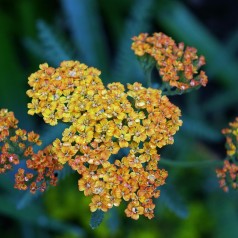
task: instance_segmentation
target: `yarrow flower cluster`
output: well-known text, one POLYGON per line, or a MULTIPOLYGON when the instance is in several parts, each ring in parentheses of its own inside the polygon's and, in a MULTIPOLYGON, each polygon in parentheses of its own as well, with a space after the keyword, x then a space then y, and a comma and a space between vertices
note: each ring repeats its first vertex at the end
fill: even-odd
POLYGON ((106 211, 114 206, 119 206, 122 200, 128 201, 128 205, 125 211, 127 216, 137 220, 141 214, 149 218, 153 217, 154 204, 152 198, 160 197, 158 187, 164 184, 167 176, 167 171, 158 168, 159 155, 157 149, 173 143, 173 137, 183 122, 179 118, 181 113, 178 107, 172 104, 166 96, 162 96, 160 90, 150 88, 146 89, 140 83, 128 84, 127 89, 120 83, 111 83, 104 87, 100 78, 100 71, 76 61, 63 61, 58 69, 50 67, 46 64, 40 65, 40 70, 29 77, 29 84, 32 88, 27 93, 33 100, 28 105, 30 115, 36 113, 42 115, 45 122, 55 126, 59 119, 70 124, 69 128, 65 129, 61 140, 57 139, 53 142, 53 152, 61 164, 67 163, 81 175, 78 182, 79 190, 84 192, 85 196, 93 196, 89 207, 92 212, 99 210, 106 211), (119 152, 124 155, 122 159, 117 155, 119 152))
POLYGON ((48 182, 52 185, 56 184, 57 179, 54 174, 56 170, 62 169, 62 165, 58 163, 57 159, 50 154, 50 147, 49 147, 42 151, 39 151, 36 155, 33 151, 33 145, 41 145, 41 142, 39 138, 39 135, 33 132, 28 132, 25 130, 18 128, 18 121, 15 117, 13 112, 10 112, 6 109, 0 109, 0 152, 1 150, 0 159, 0 173, 4 173, 14 168, 15 166, 20 164, 20 161, 26 160, 26 164, 23 168, 19 168, 15 175, 15 188, 21 190, 25 190, 29 188, 32 193, 34 193, 38 190, 45 191, 48 182))
POLYGON ((197 57, 197 50, 192 47, 186 47, 185 49, 184 43, 180 43, 177 45, 173 39, 162 33, 154 33, 153 36, 150 36, 146 33, 141 33, 140 35, 132 38, 133 42, 131 47, 137 56, 141 57, 145 56, 149 56, 153 58, 156 62, 156 66, 158 69, 163 82, 168 84, 172 87, 177 88, 182 91, 193 88, 197 88, 201 86, 206 86, 208 80, 206 75, 204 71, 199 71, 200 67, 205 64, 205 60, 204 56, 197 57))
MULTIPOLYGON (((80 117, 82 113, 90 107, 92 107, 96 110, 100 108, 92 104, 92 99, 95 94, 98 94, 98 98, 105 90, 100 78, 99 79, 100 71, 92 67, 88 67, 84 64, 82 64, 72 61, 65 61, 61 63, 60 67, 56 69, 52 67, 49 67, 47 63, 40 65, 40 70, 30 75, 28 83, 33 88, 27 91, 27 95, 32 98, 32 102, 28 104, 29 111, 27 112, 31 115, 38 114, 42 115, 45 122, 51 125, 56 125, 59 119, 65 122, 72 122, 80 117)), ((95 111, 95 117, 100 110, 97 112, 95 111)))
MULTIPOLYGON (((78 187, 87 196, 91 196, 91 202, 89 206, 92 213, 98 210, 105 212, 115 206, 119 206, 123 200, 128 203, 125 212, 127 216, 137 220, 142 214, 150 219, 154 217, 154 199, 160 196, 159 186, 164 185, 169 172, 158 167, 160 159, 159 149, 174 142, 173 137, 182 124, 180 109, 170 102, 164 91, 151 88, 146 88, 136 82, 125 86, 118 82, 108 84, 104 86, 100 77, 101 72, 97 68, 90 67, 77 61, 63 61, 58 68, 50 67, 47 63, 41 64, 38 71, 30 75, 28 82, 31 88, 26 93, 32 99, 28 106, 28 113, 32 115, 37 114, 41 116, 45 122, 53 126, 61 122, 65 123, 69 126, 63 131, 61 139, 55 139, 53 143, 44 149, 34 153, 33 146, 42 144, 37 133, 27 131, 18 128, 18 122, 13 113, 3 108, 0 112, 0 173, 3 173, 17 165, 18 169, 15 175, 15 188, 22 190, 30 189, 32 193, 45 190, 48 184, 56 185, 57 179, 55 173, 67 164, 79 174, 78 187), (24 158, 26 162, 24 168, 20 168, 21 163, 24 158)), ((149 56, 156 64, 158 68, 166 89, 169 91, 169 87, 176 88, 175 93, 186 90, 206 86, 207 78, 203 71, 198 72, 201 66, 205 64, 204 56, 197 57, 195 48, 187 47, 184 51, 184 44, 180 43, 178 47, 171 38, 161 33, 155 33, 151 38, 145 33, 133 38, 132 48, 138 56, 149 56)))
POLYGON ((216 170, 218 178, 220 179, 220 185, 223 189, 223 190, 227 192, 228 191, 230 186, 234 189, 238 189, 238 117, 237 117, 234 122, 230 123, 229 124, 230 127, 222 130, 222 132, 226 137, 226 141, 227 157, 224 162, 224 165, 222 169, 218 169, 216 170))
MULTIPOLYGON (((11 170, 13 165, 19 164, 19 160, 17 155, 8 152, 10 147, 9 143, 4 143, 13 133, 11 133, 17 130, 17 128, 18 120, 15 118, 13 112, 8 112, 8 110, 6 109, 1 109, 0 112, 0 148, 2 152, 0 155, 0 173, 4 173, 9 170, 11 170)), ((21 147, 25 147, 24 143, 19 144, 16 146, 21 147)), ((14 133, 15 136, 16 138, 16 133, 14 133)), ((14 140, 15 142, 15 138, 14 137, 14 140)))

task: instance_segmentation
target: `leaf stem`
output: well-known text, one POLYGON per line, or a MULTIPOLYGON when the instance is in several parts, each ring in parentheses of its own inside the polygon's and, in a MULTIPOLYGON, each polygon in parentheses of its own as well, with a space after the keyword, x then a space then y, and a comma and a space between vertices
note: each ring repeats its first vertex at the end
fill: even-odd
POLYGON ((162 158, 161 158, 159 162, 163 165, 167 165, 172 167, 183 168, 188 168, 205 167, 218 167, 223 165, 223 161, 221 160, 214 160, 196 161, 176 161, 168 159, 162 158))
POLYGON ((147 69, 145 72, 145 75, 148 88, 149 87, 153 86, 152 85, 151 72, 152 74, 152 68, 149 68, 151 69, 147 69))

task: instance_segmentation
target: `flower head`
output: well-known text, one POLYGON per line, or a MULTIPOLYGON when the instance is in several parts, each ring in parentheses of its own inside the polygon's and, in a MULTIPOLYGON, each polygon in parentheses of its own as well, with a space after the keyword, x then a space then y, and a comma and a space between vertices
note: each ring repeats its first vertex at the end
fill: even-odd
POLYGON ((37 190, 44 191, 48 185, 56 185, 57 179, 55 172, 62 169, 62 165, 58 161, 58 160, 52 152, 51 146, 47 147, 43 150, 39 150, 38 153, 34 153, 33 148, 34 145, 41 145, 41 143, 39 135, 32 131, 28 133, 25 129, 18 128, 18 121, 15 117, 13 112, 9 112, 5 109, 1 109, 0 112, 0 138, 1 136, 0 145, 1 152, 0 157, 0 173, 4 173, 6 172, 25 160, 25 165, 24 169, 20 167, 15 175, 15 184, 14 186, 16 189, 23 190, 29 189, 34 194, 37 190))
MULTIPOLYGON (((99 77, 100 73, 97 69, 88 67, 77 61, 64 61, 57 69, 44 64, 40 66, 40 70, 29 77, 29 85, 33 88, 26 93, 32 98, 29 114, 36 108, 34 112, 42 115, 45 121, 54 126, 59 120, 72 124, 63 133, 62 139, 56 139, 53 143, 52 151, 54 158, 49 158, 50 164, 54 169, 55 157, 61 165, 67 163, 81 175, 78 184, 79 190, 84 192, 85 196, 92 196, 92 201, 89 208, 93 212, 98 209, 106 211, 114 206, 118 206, 123 199, 129 203, 126 214, 136 220, 143 214, 149 218, 153 217, 154 206, 151 200, 159 196, 158 187, 164 184, 168 173, 158 168, 159 157, 157 149, 173 143, 173 136, 178 130, 182 123, 179 118, 181 114, 179 108, 172 104, 167 97, 162 95, 160 90, 143 87, 141 83, 127 84, 126 88, 120 83, 112 83, 104 87, 99 77), (38 102, 37 107, 32 106, 34 99, 38 102), (118 158, 118 152, 124 154, 123 158, 118 158)), ((39 161, 47 159, 47 155, 41 154, 37 156, 39 161)), ((48 166, 42 170, 48 170, 48 166)))
POLYGON ((51 125, 56 125, 60 119, 64 122, 72 122, 81 115, 80 114, 93 105, 95 97, 101 93, 104 89, 104 87, 99 77, 100 71, 94 68, 85 65, 77 61, 63 61, 58 68, 49 67, 47 63, 40 65, 40 69, 36 72, 30 75, 28 82, 31 87, 27 92, 27 95, 32 98, 32 102, 27 105, 29 109, 28 113, 32 115, 36 113, 42 115, 45 122, 51 125), (83 104, 79 103, 83 100, 83 104))
POLYGON ((196 48, 190 47, 185 48, 183 43, 176 44, 174 40, 170 37, 162 33, 154 33, 151 37, 146 33, 141 33, 140 35, 132 38, 133 42, 131 47, 137 56, 142 57, 146 55, 152 57, 156 61, 156 65, 164 83, 176 88, 182 91, 192 88, 197 88, 200 86, 206 86, 207 82, 208 81, 204 71, 199 71, 201 66, 205 64, 205 60, 204 56, 198 57, 196 48))
POLYGON ((225 159, 223 168, 222 169, 218 169, 216 170, 217 176, 220 180, 219 182, 224 191, 228 191, 230 186, 234 189, 238 189, 238 117, 237 117, 234 122, 230 123, 230 127, 222 130, 222 132, 226 137, 227 158, 225 159))

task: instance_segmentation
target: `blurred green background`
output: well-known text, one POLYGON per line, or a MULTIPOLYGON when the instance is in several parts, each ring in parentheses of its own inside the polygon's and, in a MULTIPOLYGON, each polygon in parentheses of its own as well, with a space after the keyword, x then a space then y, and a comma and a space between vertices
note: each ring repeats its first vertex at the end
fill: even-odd
MULTIPOLYGON (((238 2, 234 1, 190 0, 179 1, 165 0, 116 0, 112 1, 102 0, 51 0, 0 0, 0 108, 7 108, 15 112, 16 117, 20 120, 20 126, 28 130, 34 130, 41 134, 46 144, 52 141, 56 135, 60 135, 62 127, 54 128, 45 125, 40 118, 27 115, 26 105, 29 100, 26 95, 28 75, 37 70, 39 63, 47 62, 56 67, 61 60, 75 59, 102 70, 102 79, 104 83, 119 81, 123 83, 138 81, 145 84, 143 73, 133 53, 130 49, 131 37, 142 32, 163 32, 172 37, 178 42, 183 42, 198 49, 199 54, 203 54, 206 58, 207 63, 205 67, 209 80, 207 87, 191 93, 180 96, 171 97, 172 101, 182 109, 183 126, 176 135, 174 144, 161 151, 163 156, 172 160, 187 162, 194 161, 218 161, 225 158, 225 139, 219 132, 238 116, 238 18, 237 14, 238 2)), ((38 237, 70 238, 79 237, 136 237, 151 238, 156 237, 187 238, 196 237, 232 238, 238 235, 238 192, 224 193, 219 187, 215 172, 215 167, 211 165, 198 167, 184 166, 177 167, 160 164, 170 172, 167 184, 161 190, 161 197, 157 200, 156 217, 152 220, 141 218, 138 222, 126 218, 123 210, 125 206, 109 211, 99 228, 92 230, 89 225, 90 215, 88 201, 77 188, 77 175, 66 172, 62 175, 58 186, 49 190, 45 194, 33 196, 13 189, 14 178, 12 173, 0 176, 0 238, 21 237, 25 238, 38 237)), ((158 79, 154 78, 154 87, 158 79)))

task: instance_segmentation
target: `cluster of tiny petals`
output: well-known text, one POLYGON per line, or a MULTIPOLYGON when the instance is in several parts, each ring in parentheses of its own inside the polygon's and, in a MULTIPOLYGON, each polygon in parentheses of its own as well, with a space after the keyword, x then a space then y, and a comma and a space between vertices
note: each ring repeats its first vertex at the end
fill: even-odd
POLYGON ((11 130, 15 130, 17 127, 18 122, 13 113, 14 112, 8 112, 8 110, 6 109, 0 109, 0 151, 1 149, 0 158, 0 174, 12 169, 12 166, 18 164, 19 162, 18 156, 9 152, 8 149, 9 149, 9 145, 5 142, 10 135, 11 131, 11 130))
POLYGON ((92 106, 93 101, 92 100, 96 95, 100 96, 104 91, 104 87, 99 76, 101 72, 93 67, 89 67, 77 61, 63 61, 58 68, 49 67, 47 63, 41 64, 38 71, 30 75, 28 82, 31 87, 31 89, 27 91, 27 95, 33 99, 28 105, 28 113, 31 115, 38 114, 42 115, 45 122, 51 125, 56 125, 59 119, 65 122, 72 122, 81 116, 82 112, 92 106))
POLYGON ((20 190, 24 190, 29 189, 33 193, 39 190, 44 191, 47 184, 55 185, 57 180, 53 173, 57 170, 62 169, 62 166, 54 156, 52 152, 50 152, 50 148, 47 148, 42 151, 39 151, 36 155, 33 151, 33 145, 42 145, 38 134, 34 133, 33 131, 29 132, 23 129, 18 128, 18 121, 15 117, 13 112, 10 112, 6 109, 0 109, 0 114, 0 174, 11 170, 14 166, 19 164, 20 160, 26 159, 27 174, 24 169, 21 167, 15 175, 15 183, 14 187, 20 190))
POLYGON ((17 155, 12 153, 9 153, 8 151, 8 147, 9 147, 6 143, 2 146, 1 150, 0 159, 0 174, 7 172, 5 171, 11 170, 13 166, 19 164, 19 159, 17 155))
POLYGON ((48 184, 49 185, 55 186, 57 182, 57 180, 56 171, 61 170, 63 167, 58 161, 55 155, 52 151, 52 146, 48 146, 43 150, 39 150, 37 154, 33 154, 31 158, 26 161, 27 171, 24 169, 20 168, 15 175, 15 188, 20 190, 24 190, 29 189, 31 193, 36 193, 34 192, 39 191, 44 192, 46 189, 48 184), (29 172, 29 171, 33 171, 34 172, 29 172))
POLYGON ((231 127, 222 130, 222 132, 226 137, 227 158, 225 159, 223 168, 221 169, 216 169, 217 177, 221 180, 219 181, 221 188, 222 186, 223 190, 227 192, 229 189, 229 187, 233 187, 231 188, 236 189, 238 188, 238 116, 233 123, 232 121, 229 125, 231 127))
POLYGON ((8 110, 6 109, 0 109, 0 142, 4 141, 9 135, 10 129, 18 128, 17 127, 18 121, 15 117, 13 112, 8 112, 8 110))
POLYGON ((192 47, 184 47, 184 43, 180 43, 177 45, 173 39, 162 33, 154 33, 153 36, 150 36, 146 33, 141 33, 140 35, 132 38, 133 42, 131 47, 135 54, 139 56, 149 55, 155 59, 158 68, 163 81, 169 83, 170 86, 177 88, 181 90, 186 90, 195 87, 202 86, 206 86, 208 80, 206 75, 204 71, 199 71, 200 67, 205 64, 205 60, 204 56, 197 57, 197 50, 192 47))
POLYGON ((32 98, 32 102, 28 105, 30 114, 36 113, 42 115, 45 121, 52 125, 56 124, 60 120, 72 124, 62 133, 62 139, 56 139, 53 143, 52 151, 62 165, 67 163, 81 175, 78 182, 79 190, 84 192, 85 196, 93 196, 89 207, 92 212, 99 210, 106 211, 114 206, 119 206, 122 200, 128 201, 128 206, 125 211, 128 216, 138 220, 140 214, 152 219, 154 207, 153 199, 159 196, 158 187, 164 184, 168 174, 165 170, 158 168, 159 155, 157 153, 157 149, 169 144, 173 144, 173 137, 183 122, 179 118, 181 113, 178 107, 172 104, 166 96, 162 96, 160 90, 145 88, 140 83, 128 84, 126 89, 121 83, 112 83, 104 87, 99 77, 100 73, 97 69, 90 68, 77 61, 63 61, 59 68, 53 69, 46 64, 40 65, 40 70, 29 77, 29 84, 33 88, 26 93, 32 98), (120 160, 116 159, 118 153, 123 148, 127 155, 120 160), (37 107, 33 106, 35 100, 37 107), (52 116, 50 121, 48 115, 52 116), (60 110, 64 107, 64 112, 60 110))

